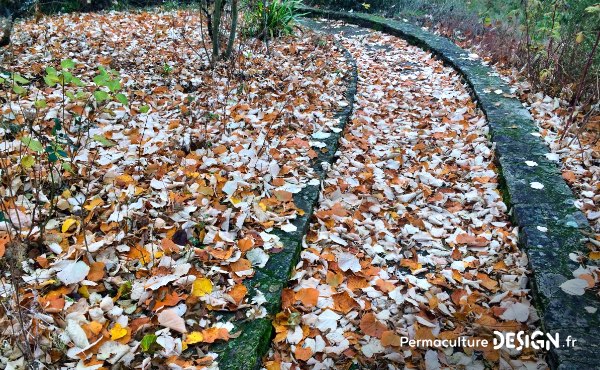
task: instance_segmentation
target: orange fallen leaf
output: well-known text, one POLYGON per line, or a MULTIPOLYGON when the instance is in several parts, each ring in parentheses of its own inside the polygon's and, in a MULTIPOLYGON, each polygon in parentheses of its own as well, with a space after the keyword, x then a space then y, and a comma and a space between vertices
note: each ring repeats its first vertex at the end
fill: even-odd
POLYGON ((229 338, 229 333, 226 328, 221 328, 213 327, 201 331, 204 338, 204 342, 209 343, 213 343, 217 340, 223 340, 227 341, 229 338))
POLYGON ((168 238, 165 238, 161 240, 161 249, 167 254, 176 253, 180 251, 180 246, 175 243, 172 239, 168 238))
POLYGON ((283 202, 287 202, 292 201, 293 197, 293 193, 292 193, 288 191, 281 190, 277 190, 273 192, 273 193, 278 200, 283 202))
POLYGON ((401 338, 392 331, 391 330, 387 330, 382 333, 381 340, 381 344, 384 346, 400 346, 400 342, 401 338))
POLYGON ((264 365, 266 369, 267 370, 281 370, 281 362, 277 361, 266 361, 264 365))
POLYGON ((383 292, 389 292, 395 289, 395 288, 394 284, 386 281, 382 279, 378 279, 376 282, 376 286, 383 292))
POLYGON ((231 248, 226 249, 208 248, 207 250, 210 255, 217 259, 221 260, 225 260, 231 257, 233 253, 233 249, 231 248))
POLYGON ((127 174, 123 174, 116 177, 115 180, 116 185, 120 187, 124 187, 129 185, 135 183, 135 181, 132 176, 131 176, 127 174))
POLYGON ((478 237, 468 234, 459 234, 456 238, 456 243, 461 244, 467 244, 468 246, 477 247, 482 247, 486 246, 490 243, 489 242, 486 238, 479 236, 478 237))
POLYGON ((334 303, 333 309, 337 311, 341 312, 345 314, 349 312, 353 309, 359 307, 358 303, 350 296, 348 292, 344 291, 344 292, 336 294, 332 296, 334 303))
POLYGON ((105 274, 105 264, 102 262, 95 262, 90 265, 90 271, 88 272, 87 279, 88 280, 95 282, 102 280, 105 274))
POLYGON ((384 324, 377 320, 377 319, 373 313, 366 313, 362 318, 360 322, 360 329, 367 335, 378 338, 381 338, 383 332, 387 330, 387 328, 384 324))
POLYGON ((290 307, 294 304, 295 300, 295 295, 292 289, 286 288, 282 290, 282 308, 285 309, 290 307))
POLYGON ((478 274, 477 272, 477 279, 481 281, 481 285, 482 285, 487 289, 494 292, 498 289, 498 283, 497 281, 492 279, 487 275, 483 273, 479 272, 478 274))
POLYGON ((570 171, 563 171, 562 173, 562 177, 568 182, 572 184, 572 183, 576 182, 577 178, 574 172, 570 171))
POLYGON ((254 243, 253 239, 246 237, 239 240, 238 241, 238 249, 239 247, 240 251, 245 252, 253 248, 254 244, 254 243))
POLYGON ((426 339, 434 340, 435 336, 433 335, 432 328, 427 327, 423 326, 415 325, 416 326, 415 335, 415 339, 422 340, 428 340, 426 339))
POLYGON ((103 326, 101 323, 94 321, 91 322, 85 325, 85 329, 86 327, 92 334, 96 336, 97 335, 102 331, 103 327, 103 326))
POLYGON ((592 275, 588 274, 582 274, 578 276, 579 279, 583 279, 584 280, 588 283, 588 287, 590 288, 594 287, 595 283, 596 283, 594 278, 592 275))
POLYGON ((6 247, 10 239, 9 238, 8 234, 3 234, 0 234, 0 258, 2 258, 5 253, 6 247))
POLYGON ((344 275, 341 273, 335 273, 331 271, 327 271, 326 281, 328 285, 329 285, 334 288, 338 287, 344 280, 344 275))
POLYGON ((353 291, 357 290, 358 289, 362 289, 368 287, 369 285, 368 281, 363 277, 355 276, 356 275, 352 275, 348 278, 348 282, 347 284, 349 289, 353 291))
POLYGON ((312 356, 312 350, 310 347, 304 348, 300 346, 296 346, 296 349, 294 353, 296 359, 299 360, 304 361, 308 361, 312 356))
POLYGON ((250 261, 246 259, 242 258, 237 261, 230 264, 229 266, 232 271, 238 273, 243 271, 252 270, 252 266, 250 261))
POLYGON ((318 299, 319 295, 319 291, 317 289, 313 288, 303 288, 296 292, 295 295, 296 300, 300 300, 304 306, 309 307, 316 306, 318 299))
POLYGON ((173 291, 171 293, 167 293, 164 297, 164 298, 155 302, 153 310, 158 311, 164 307, 172 307, 178 304, 181 300, 185 299, 186 295, 184 295, 180 296, 177 292, 173 291))
POLYGON ((248 292, 248 290, 244 284, 237 284, 228 292, 229 296, 233 299, 237 306, 241 303, 248 292))

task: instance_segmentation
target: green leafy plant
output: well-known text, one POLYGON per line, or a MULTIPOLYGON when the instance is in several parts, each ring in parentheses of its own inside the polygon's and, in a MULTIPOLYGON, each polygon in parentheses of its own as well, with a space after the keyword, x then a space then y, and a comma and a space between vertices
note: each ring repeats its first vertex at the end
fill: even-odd
POLYGON ((298 11, 298 7, 301 3, 300 0, 272 0, 268 2, 265 8, 265 1, 260 1, 249 11, 245 13, 246 35, 253 36, 260 38, 269 37, 276 37, 294 34, 294 25, 303 14, 298 11))
MULTIPOLYGON (((4 194, 8 198, 18 197, 21 192, 23 197, 38 205, 31 211, 31 220, 36 221, 35 227, 26 228, 18 222, 9 222, 15 238, 21 243, 30 244, 29 238, 42 237, 46 222, 55 214, 55 197, 59 195, 62 188, 67 185, 66 179, 76 180, 76 172, 74 160, 80 150, 90 141, 94 141, 102 146, 111 146, 115 143, 100 135, 89 136, 89 128, 93 125, 97 112, 109 110, 109 104, 114 103, 128 105, 128 98, 121 91, 121 82, 117 72, 100 66, 92 83, 83 81, 75 75, 76 63, 69 58, 61 62, 59 67, 50 66, 46 68, 42 84, 62 92, 62 101, 49 103, 42 96, 38 96, 31 106, 22 105, 31 92, 29 87, 36 83, 16 73, 8 73, 0 74, 1 98, 15 103, 19 110, 13 112, 12 119, 4 119, 0 124, 7 134, 20 141, 20 147, 17 154, 8 161, 0 162, 0 184, 10 183, 11 178, 23 176, 32 179, 32 183, 4 194), (55 116, 48 121, 44 118, 50 111, 55 116), (28 188, 38 189, 35 193, 28 192, 28 188), (38 198, 43 192, 45 197, 38 198)), ((9 214, 10 202, 0 204, 2 214, 9 214)))
POLYGON ((162 69, 161 73, 164 75, 168 75, 172 73, 173 71, 173 67, 166 63, 164 63, 162 67, 162 69))
MULTIPOLYGON (((100 114, 113 113, 113 106, 128 105, 128 99, 121 91, 120 77, 117 72, 100 67, 92 82, 78 77, 76 61, 65 59, 57 66, 49 66, 40 80, 25 77, 13 72, 0 72, 0 99, 8 108, 10 113, 0 116, 0 137, 15 143, 0 160, 0 221, 10 244, 4 257, 0 261, 0 269, 5 272, 13 289, 0 300, 0 308, 11 318, 11 324, 22 328, 14 333, 14 339, 32 369, 37 368, 35 350, 43 346, 30 331, 33 315, 23 314, 20 295, 22 280, 20 267, 26 260, 30 250, 43 244, 47 235, 46 231, 51 220, 64 210, 59 204, 66 194, 84 205, 89 195, 86 184, 90 182, 89 172, 93 167, 101 147, 113 146, 114 142, 100 134, 90 135, 91 130, 100 114), (75 159, 82 149, 89 151, 91 158, 87 164, 75 159), (13 179, 22 179, 17 183, 13 179)), ((86 229, 86 209, 80 206, 81 226, 86 229)), ((61 349, 60 342, 49 344, 61 349)), ((130 289, 131 285, 122 284, 123 289, 130 289)))

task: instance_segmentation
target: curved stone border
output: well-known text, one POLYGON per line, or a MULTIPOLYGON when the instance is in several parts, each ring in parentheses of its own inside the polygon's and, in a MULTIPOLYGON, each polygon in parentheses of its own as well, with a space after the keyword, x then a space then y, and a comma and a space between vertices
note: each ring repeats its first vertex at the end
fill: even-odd
MULTIPOLYGON (((271 254, 265 267, 256 269, 255 275, 244 282, 249 292, 249 296, 254 296, 258 289, 266 299, 264 306, 268 314, 267 318, 245 321, 237 324, 233 332, 241 332, 240 336, 230 341, 213 346, 212 350, 219 354, 218 361, 220 370, 247 370, 259 368, 262 356, 266 353, 271 344, 272 328, 271 319, 280 311, 282 290, 287 285, 294 267, 298 261, 302 247, 303 238, 308 231, 309 224, 320 193, 320 185, 308 185, 294 196, 294 203, 305 212, 303 216, 299 217, 292 222, 297 228, 295 232, 287 233, 277 229, 271 232, 279 237, 284 246, 283 250, 276 254, 271 254)), ((327 166, 332 164, 345 126, 352 114, 357 87, 358 76, 356 62, 348 50, 336 41, 336 45, 343 51, 348 65, 345 96, 348 104, 334 115, 338 122, 339 133, 332 132, 329 138, 320 140, 312 139, 324 143, 325 147, 318 151, 318 155, 311 163, 320 181, 324 180, 327 166)))
POLYGON ((585 250, 585 234, 592 232, 584 215, 574 207, 574 197, 555 164, 547 159, 548 148, 539 138, 538 130, 531 116, 518 99, 510 94, 509 86, 489 67, 468 57, 468 53, 446 38, 435 35, 411 24, 366 14, 339 12, 308 7, 301 7, 307 16, 335 19, 381 31, 404 39, 413 44, 431 52, 458 71, 470 86, 472 95, 487 117, 490 129, 491 141, 495 143, 495 151, 505 202, 512 207, 512 219, 520 228, 519 243, 528 255, 533 278, 534 296, 544 331, 551 334, 560 333, 561 348, 550 349, 548 361, 553 369, 597 368, 600 363, 600 302, 590 293, 583 296, 566 295, 559 286, 565 281, 573 278, 572 272, 579 266, 569 259, 569 253, 585 250), (566 340, 568 336, 577 340, 575 348, 566 348, 566 340), (531 187, 531 182, 538 182, 544 185, 544 189, 538 190, 531 187), (535 161, 537 166, 528 166, 524 161, 535 161), (585 307, 598 310, 592 314, 585 307))

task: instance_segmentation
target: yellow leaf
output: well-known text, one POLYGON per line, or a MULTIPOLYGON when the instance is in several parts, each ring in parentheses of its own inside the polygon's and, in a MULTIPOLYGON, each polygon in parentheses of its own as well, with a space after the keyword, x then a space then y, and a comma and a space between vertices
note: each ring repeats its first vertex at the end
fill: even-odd
POLYGON ((195 331, 187 335, 184 341, 184 343, 189 344, 193 344, 201 342, 204 340, 204 337, 201 332, 195 331))
POLYGON ((589 258, 592 260, 600 260, 600 252, 598 252, 594 251, 589 254, 589 258))
POLYGON ((97 207, 98 206, 103 204, 104 202, 101 198, 97 198, 92 200, 86 205, 83 207, 87 210, 90 211, 97 207))
POLYGON ((192 295, 197 297, 201 297, 212 292, 213 288, 212 282, 209 279, 205 278, 200 278, 195 281, 194 281, 192 289, 192 295))
POLYGON ((89 298, 89 292, 87 286, 83 285, 85 286, 81 286, 78 290, 78 294, 79 292, 83 297, 88 298, 89 298))
POLYGON ((67 218, 69 219, 65 220, 62 226, 62 233, 66 233, 70 228, 71 226, 75 224, 79 224, 79 221, 75 219, 71 218, 67 218))
POLYGON ((122 327, 118 322, 117 324, 115 324, 113 328, 110 330, 111 340, 116 340, 122 338, 126 335, 127 335, 127 329, 122 327))
POLYGON ((583 42, 585 37, 583 33, 584 32, 579 32, 576 36, 576 43, 579 44, 583 42))
POLYGON ((135 181, 132 176, 131 176, 127 174, 123 174, 118 176, 115 178, 115 181, 118 186, 123 186, 121 187, 127 186, 134 183, 135 181))

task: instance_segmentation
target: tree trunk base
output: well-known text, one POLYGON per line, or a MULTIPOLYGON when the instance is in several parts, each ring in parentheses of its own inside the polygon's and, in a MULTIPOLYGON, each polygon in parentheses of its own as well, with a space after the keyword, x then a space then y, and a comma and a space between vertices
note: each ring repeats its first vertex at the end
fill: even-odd
POLYGON ((0 47, 8 45, 10 42, 10 38, 12 26, 12 21, 9 17, 0 16, 0 47))

